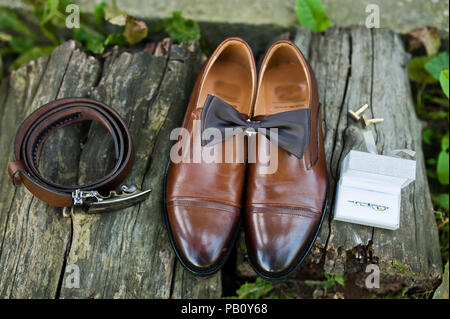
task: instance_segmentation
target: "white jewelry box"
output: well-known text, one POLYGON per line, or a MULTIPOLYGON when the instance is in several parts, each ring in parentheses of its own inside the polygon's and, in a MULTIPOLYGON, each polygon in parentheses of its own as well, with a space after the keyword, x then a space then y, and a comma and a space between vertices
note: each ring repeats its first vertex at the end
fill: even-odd
POLYGON ((416 161, 400 158, 351 150, 346 156, 341 165, 341 173, 337 188, 334 215, 335 220, 394 230, 399 228, 401 205, 401 189, 416 179, 416 161))

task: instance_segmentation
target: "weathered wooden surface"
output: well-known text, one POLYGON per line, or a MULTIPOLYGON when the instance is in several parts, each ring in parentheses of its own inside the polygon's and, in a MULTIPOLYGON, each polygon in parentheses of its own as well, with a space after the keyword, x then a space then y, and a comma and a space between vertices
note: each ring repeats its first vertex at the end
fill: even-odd
MULTIPOLYGON (((89 96, 102 101, 115 108, 125 120, 132 134, 136 152, 135 164, 125 183, 153 189, 151 196, 142 204, 120 211, 104 214, 90 215, 77 211, 69 218, 64 218, 60 209, 51 207, 33 197, 23 188, 14 188, 9 184, 6 170, 0 170, 0 232, 1 236, 0 275, 0 297, 7 298, 210 298, 221 296, 220 273, 208 278, 196 278, 178 266, 162 221, 162 180, 170 149, 169 132, 181 122, 198 68, 201 64, 198 44, 172 45, 166 56, 153 56, 144 51, 133 53, 115 51, 102 63, 79 50, 71 40, 55 50, 51 57, 40 59, 12 73, 8 82, 4 81, 1 87, 1 125, 0 148, 4 151, 0 157, 0 167, 5 167, 10 159, 14 134, 21 121, 37 107, 56 98, 75 96, 89 96), (80 288, 69 288, 66 282, 72 282, 73 264, 80 269, 80 288)), ((70 126, 51 137, 43 149, 41 168, 44 174, 61 183, 82 183, 104 175, 110 167, 111 141, 106 131, 94 123, 70 126)))
MULTIPOLYGON (((105 102, 116 109, 124 118, 133 136, 136 150, 136 162, 126 183, 154 189, 149 198, 139 205, 107 214, 90 215, 79 212, 68 218, 63 217, 60 209, 51 207, 36 199, 24 188, 14 188, 7 177, 6 168, 0 171, 0 298, 213 298, 222 296, 221 273, 205 278, 192 276, 176 261, 162 219, 163 176, 170 150, 169 131, 181 123, 193 83, 201 63, 201 54, 197 44, 172 45, 164 56, 153 56, 145 51, 131 52, 115 51, 102 62, 83 53, 72 40, 55 50, 51 56, 34 61, 14 72, 0 84, 0 166, 5 168, 11 157, 12 144, 17 127, 25 117, 39 106, 56 98, 75 96, 89 96, 105 102), (69 288, 67 283, 71 282, 72 265, 78 266, 80 273, 80 288, 69 288)), ((400 290, 405 285, 422 290, 432 290, 439 282, 442 269, 437 233, 426 177, 420 138, 421 126, 415 115, 406 68, 408 59, 399 37, 388 30, 372 30, 357 27, 345 29, 333 28, 322 34, 313 34, 301 28, 291 37, 309 59, 317 77, 323 110, 324 132, 331 190, 328 214, 314 248, 294 278, 318 279, 325 273, 345 273, 351 287, 361 290, 361 295, 400 290), (385 122, 370 129, 375 133, 380 154, 399 148, 408 148, 417 151, 418 168, 416 182, 404 189, 400 230, 388 231, 331 220, 335 184, 339 176, 340 162, 351 149, 365 150, 360 126, 347 118, 347 111, 365 103, 371 104, 367 116, 385 117, 385 122), (381 286, 379 290, 364 291, 365 267, 371 263, 379 264, 381 271, 381 286)), ((43 149, 41 168, 45 175, 61 183, 82 183, 104 175, 111 166, 111 142, 106 131, 94 123, 69 126, 51 137, 43 149)), ((255 276, 247 261, 243 238, 237 243, 236 274, 245 277, 255 276)))
MULTIPOLYGON (((307 278, 322 276, 324 272, 334 274, 344 273, 355 287, 361 288, 360 294, 381 294, 391 291, 397 291, 406 286, 429 292, 439 284, 442 268, 437 230, 427 180, 421 143, 421 124, 416 117, 412 100, 407 70, 409 56, 405 51, 399 36, 387 30, 371 30, 361 27, 343 29, 333 27, 322 34, 312 34, 307 30, 299 29, 292 38, 308 57, 317 77, 320 99, 323 109, 324 136, 331 193, 328 214, 312 252, 298 271, 298 277, 307 278), (364 114, 370 117, 385 118, 384 122, 370 128, 375 135, 379 154, 385 154, 394 149, 411 149, 417 151, 417 172, 416 181, 405 188, 402 193, 401 225, 398 230, 392 231, 331 220, 334 202, 335 186, 339 178, 340 163, 351 149, 366 151, 363 139, 361 126, 348 118, 347 110, 355 109, 368 102, 371 108, 364 114), (366 266, 372 263, 377 264, 381 269, 380 289, 365 290, 366 266)), ((255 276, 248 263, 242 236, 238 244, 237 273, 242 276, 255 276)))

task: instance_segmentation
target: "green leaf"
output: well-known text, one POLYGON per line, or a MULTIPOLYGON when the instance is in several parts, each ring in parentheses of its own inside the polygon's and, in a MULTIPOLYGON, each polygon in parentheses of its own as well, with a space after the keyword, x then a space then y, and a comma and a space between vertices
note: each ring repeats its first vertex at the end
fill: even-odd
POLYGON ((107 4, 105 2, 101 2, 97 4, 96 4, 93 11, 94 16, 99 27, 102 27, 105 17, 105 8, 107 8, 107 4))
POLYGON ((126 21, 125 29, 123 33, 124 36, 129 44, 133 45, 139 42, 147 36, 148 30, 147 25, 142 21, 130 16, 127 16, 126 21))
POLYGON ((14 53, 14 51, 9 47, 0 47, 0 54, 7 54, 14 53))
POLYGON ((56 45, 60 44, 61 42, 55 29, 52 25, 41 24, 40 27, 41 30, 44 35, 56 45))
POLYGON ((59 0, 47 0, 44 5, 43 14, 41 21, 41 24, 44 24, 48 22, 52 19, 57 16, 59 4, 59 0))
POLYGON ((318 32, 326 30, 330 25, 330 21, 320 0, 297 0, 297 14, 300 24, 308 28, 314 32, 318 32))
POLYGON ((258 277, 254 283, 245 282, 236 292, 238 298, 241 299, 245 298, 250 299, 258 299, 265 296, 270 292, 273 290, 273 286, 271 282, 264 280, 263 279, 258 277))
POLYGON ((30 50, 27 51, 20 55, 12 64, 12 69, 16 69, 18 68, 27 62, 38 58, 43 56, 47 56, 50 55, 56 46, 38 46, 40 47, 35 47, 30 50))
MULTIPOLYGON (((433 96, 426 100, 444 107, 449 108, 449 99, 445 97, 441 98, 439 97, 435 97, 433 96)), ((425 98, 424 99, 425 101, 425 98)))
POLYGON ((441 52, 440 54, 428 61, 425 65, 425 70, 433 76, 436 80, 440 80, 440 75, 442 70, 449 69, 449 56, 448 52, 441 52))
POLYGON ((175 42, 180 43, 185 42, 191 40, 199 40, 201 36, 200 29, 198 25, 194 20, 190 19, 185 19, 182 15, 180 11, 175 11, 172 13, 172 17, 168 18, 164 22, 165 30, 174 41, 175 42))
POLYGON ((335 282, 332 280, 319 281, 311 280, 305 280, 305 282, 304 283, 309 286, 315 286, 324 288, 328 288, 327 289, 335 286, 335 282))
MULTIPOLYGON (((46 0, 44 3, 44 7, 42 11, 42 14, 38 17, 40 21, 40 27, 43 34, 56 45, 60 44, 62 39, 61 39, 56 30, 56 23, 57 18, 61 18, 62 13, 60 13, 58 9, 59 5, 59 0, 46 0)), ((35 10, 39 11, 38 9, 35 10)))
POLYGON ((434 130, 431 128, 426 128, 422 133, 422 139, 424 143, 428 145, 432 145, 432 139, 434 135, 434 130))
POLYGON ((12 36, 6 33, 2 32, 0 32, 0 41, 9 42, 12 38, 12 36))
POLYGON ((25 52, 29 50, 34 46, 34 42, 30 39, 18 37, 12 37, 10 41, 9 42, 11 48, 17 53, 21 53, 25 52))
POLYGON ((339 285, 344 286, 345 286, 345 280, 344 273, 340 273, 342 274, 338 274, 334 276, 334 279, 339 285))
POLYGON ((447 210, 445 211, 449 211, 449 194, 441 194, 439 195, 434 197, 433 200, 434 204, 438 207, 447 210))
POLYGON ((305 280, 304 283, 308 286, 321 286, 323 285, 323 281, 309 280, 305 280))
POLYGON ((432 179, 436 179, 437 178, 436 169, 428 169, 426 170, 428 178, 432 179))
POLYGON ((410 80, 419 83, 429 84, 438 82, 433 78, 433 76, 432 75, 428 73, 425 69, 425 64, 431 59, 428 57, 413 57, 409 62, 408 66, 409 76, 410 80))
POLYGON ((84 28, 78 28, 80 29, 75 29, 74 34, 74 36, 73 36, 75 40, 81 42, 84 46, 85 49, 95 54, 100 54, 104 52, 104 48, 103 39, 96 37, 91 34, 84 28))
POLYGON ((425 115, 433 120, 438 120, 447 119, 449 114, 449 112, 447 111, 441 110, 443 111, 437 111, 425 112, 425 115))
POLYGON ((127 18, 128 15, 124 12, 116 8, 112 7, 108 7, 104 9, 104 16, 107 21, 114 25, 123 26, 125 26, 127 18))
POLYGON ((441 150, 443 151, 447 151, 448 153, 449 147, 449 134, 447 133, 446 135, 442 137, 441 144, 441 150))
POLYGON ((0 7, 0 28, 3 28, 17 32, 24 35, 28 37, 34 38, 33 32, 24 24, 21 20, 11 9, 0 7))
POLYGON ((413 30, 408 33, 410 38, 410 48, 413 49, 420 47, 420 43, 424 46, 429 57, 434 56, 438 51, 441 45, 440 38, 439 30, 435 27, 422 27, 413 30))
POLYGON ((87 50, 95 54, 101 54, 103 53, 105 48, 102 40, 94 38, 93 38, 86 41, 85 46, 86 50, 87 50))
POLYGON ((3 78, 3 61, 1 53, 0 56, 0 82, 3 78))
POLYGON ((443 185, 448 185, 449 183, 449 138, 448 134, 442 138, 441 147, 441 151, 438 156, 436 168, 436 171, 439 182, 443 185))
POLYGON ((105 47, 118 45, 117 46, 121 47, 127 44, 127 40, 126 39, 122 33, 112 33, 114 34, 109 34, 104 43, 103 43, 105 47))
POLYGON ((441 87, 445 95, 449 98, 449 71, 448 69, 446 70, 441 71, 440 77, 440 81, 441 87))

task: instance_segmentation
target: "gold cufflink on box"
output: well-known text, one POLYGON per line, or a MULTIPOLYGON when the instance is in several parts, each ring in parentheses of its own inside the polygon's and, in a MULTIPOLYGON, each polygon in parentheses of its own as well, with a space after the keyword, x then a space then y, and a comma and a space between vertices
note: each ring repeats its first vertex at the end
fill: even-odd
POLYGON ((364 127, 365 128, 366 128, 372 124, 380 123, 384 121, 382 118, 368 119, 361 114, 370 106, 367 104, 362 105, 357 111, 349 110, 349 114, 354 120, 362 123, 364 127))

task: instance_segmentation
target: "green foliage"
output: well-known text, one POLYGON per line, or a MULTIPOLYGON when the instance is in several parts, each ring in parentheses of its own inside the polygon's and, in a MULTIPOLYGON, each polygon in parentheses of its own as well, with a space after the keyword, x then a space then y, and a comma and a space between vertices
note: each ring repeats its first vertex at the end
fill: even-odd
MULTIPOLYGON (((164 20, 163 26, 165 30, 174 41, 175 42, 180 43, 185 42, 191 40, 200 40, 201 37, 200 28, 196 21, 189 19, 185 19, 182 15, 180 11, 173 11, 172 16, 164 20)), ((161 28, 161 26, 157 26, 156 29, 161 28)))
POLYGON ((6 33, 2 32, 0 32, 0 42, 9 42, 11 40, 12 36, 6 33))
POLYGON ((448 216, 449 212, 448 176, 448 155, 448 133, 443 136, 437 133, 435 128, 429 128, 423 131, 424 150, 425 149, 427 158, 426 163, 428 168, 427 170, 427 174, 430 180, 430 185, 432 189, 432 197, 435 210, 435 214, 438 227, 441 246, 441 251, 444 262, 448 261, 449 224, 449 220, 448 216), (439 152, 437 157, 428 157, 435 151, 429 151, 436 149, 437 143, 439 146, 439 152))
POLYGON ((118 44, 123 42, 122 40, 131 45, 135 44, 147 37, 148 32, 148 28, 146 24, 142 21, 135 18, 120 10, 115 7, 105 7, 104 10, 104 16, 107 21, 114 25, 124 27, 124 29, 120 36, 116 36, 112 37, 108 40, 108 43, 113 43, 118 44))
POLYGON ((240 288, 235 291, 237 296, 227 297, 225 299, 262 299, 260 298, 269 299, 279 299, 283 298, 282 292, 277 292, 275 288, 272 283, 263 279, 258 277, 255 282, 247 282, 243 284, 240 288))
MULTIPOLYGON (((62 30, 66 28, 65 23, 66 17, 65 8, 72 3, 67 0, 26 0, 32 7, 35 15, 39 23, 40 35, 23 23, 18 15, 10 9, 0 7, 0 27, 8 32, 0 32, 0 42, 6 42, 8 46, 0 48, 0 55, 9 54, 18 54, 17 58, 10 67, 14 69, 33 59, 50 54, 55 47, 65 41, 62 30)), ((111 7, 104 2, 97 3, 93 10, 94 22, 86 19, 80 11, 80 27, 72 30, 72 38, 81 43, 84 49, 95 54, 102 54, 106 49, 117 45, 121 47, 138 43, 148 36, 148 28, 146 23, 117 8, 114 0, 111 7), (105 34, 104 29, 105 21, 118 27, 118 32, 105 34)), ((193 39, 200 40, 200 28, 194 20, 184 18, 179 11, 174 11, 172 17, 165 20, 162 26, 175 42, 183 42, 193 39)))
POLYGON ((409 287, 405 286, 407 287, 403 287, 401 291, 396 294, 388 293, 385 298, 386 299, 409 299, 408 295, 407 294, 409 290, 409 287))
POLYGON ((103 23, 105 19, 105 9, 107 8, 107 4, 105 2, 101 2, 97 4, 96 4, 93 10, 93 14, 95 18, 97 25, 102 31, 103 29, 103 23))
POLYGON ((332 288, 336 291, 337 285, 344 286, 345 286, 345 280, 344 273, 338 274, 331 274, 326 273, 324 274, 325 278, 326 279, 322 281, 308 280, 305 281, 305 284, 309 286, 314 286, 319 287, 324 289, 325 293, 325 295, 328 289, 332 288))
POLYGON ((38 2, 35 6, 35 12, 40 22, 40 27, 42 32, 46 37, 52 41, 54 45, 58 45, 64 41, 62 37, 57 30, 65 26, 65 8, 70 2, 63 0, 47 0, 42 2, 38 2))
POLYGON ((447 261, 444 268, 444 272, 441 284, 440 285, 436 290, 433 295, 433 299, 443 299, 448 301, 449 299, 449 264, 447 261))
POLYGON ((434 135, 434 130, 430 128, 426 128, 422 133, 422 138, 423 142, 427 144, 428 145, 432 145, 432 139, 434 135))
POLYGON ((409 75, 417 94, 417 101, 416 110, 421 119, 428 122, 428 128, 423 131, 422 136, 424 152, 426 158, 427 174, 429 181, 439 233, 443 262, 448 262, 449 222, 449 136, 448 129, 449 113, 449 93, 448 82, 449 56, 448 52, 438 53, 440 42, 437 38, 439 34, 435 28, 426 27, 410 31, 410 49, 416 49, 422 46, 426 49, 427 56, 412 57, 409 64, 409 75))
POLYGON ((449 256, 448 248, 449 240, 449 219, 448 215, 449 209, 448 211, 449 203, 449 193, 445 194, 441 194, 433 198, 433 202, 438 209, 435 213, 436 220, 438 225, 440 244, 441 242, 441 249, 442 259, 446 262, 448 262, 449 256))
POLYGON ((433 197, 433 201, 434 205, 441 209, 448 211, 449 211, 449 194, 440 194, 438 195, 433 197))
POLYGON ((117 46, 121 47, 126 45, 127 41, 123 34, 121 33, 112 33, 111 35, 110 33, 104 42, 104 44, 105 46, 110 47, 117 45, 117 46))
POLYGON ((95 54, 100 54, 104 52, 105 46, 104 46, 102 37, 98 37, 90 33, 88 29, 84 28, 75 29, 75 30, 73 34, 73 39, 83 44, 83 46, 86 50, 91 52, 95 54))
POLYGON ((436 56, 428 61, 425 65, 424 67, 427 72, 432 75, 434 79, 438 81, 440 78, 441 71, 450 69, 449 68, 449 56, 448 52, 442 52, 436 56))
MULTIPOLYGON (((8 46, 0 48, 0 54, 18 54, 17 58, 10 67, 14 69, 32 59, 51 54, 53 49, 67 39, 62 36, 68 33, 62 32, 66 27, 66 17, 65 8, 72 3, 67 0, 26 0, 32 7, 36 18, 39 22, 40 32, 30 29, 13 10, 5 8, 0 8, 0 27, 7 32, 0 32, 0 42, 6 42, 8 46)), ((113 6, 109 7, 105 2, 97 3, 93 10, 94 21, 85 18, 80 11, 80 28, 73 28, 71 38, 81 43, 84 49, 95 54, 101 54, 108 48, 116 45, 120 46, 133 45, 141 41, 147 37, 148 31, 147 25, 142 21, 137 19, 118 9, 113 0, 113 6), (105 21, 118 26, 119 32, 108 34, 104 34, 104 25, 105 21)))
POLYGON ((18 56, 13 63, 12 66, 13 70, 18 68, 22 65, 32 60, 34 60, 40 57, 50 55, 53 50, 54 50, 55 46, 49 45, 51 46, 38 46, 34 47, 31 49, 26 51, 18 56))
MULTIPOLYGON (((19 55, 10 67, 16 69, 25 63, 39 57, 49 55, 57 45, 61 44, 64 40, 59 30, 65 27, 65 7, 71 3, 66 0, 28 0, 27 2, 32 6, 35 16, 39 22, 40 34, 34 30, 32 31, 27 27, 13 11, 5 8, 0 8, 0 16, 5 19, 0 19, 0 26, 12 34, 8 42, 9 47, 13 52, 19 55)), ((74 38, 76 38, 76 34, 86 32, 85 28, 74 30, 74 38)), ((87 40, 82 44, 86 45, 87 40)))
POLYGON ((11 37, 9 41, 9 44, 11 48, 14 52, 19 53, 27 51, 34 47, 34 42, 30 39, 18 37, 11 37))
POLYGON ((419 83, 426 84, 436 83, 438 80, 436 79, 429 73, 425 70, 425 65, 432 59, 429 57, 423 56, 425 57, 414 57, 410 60, 408 65, 409 77, 411 81, 419 83))
MULTIPOLYGON (((36 44, 38 37, 24 24, 16 13, 7 8, 0 7, 0 27, 10 32, 11 34, 3 32, 0 35, 0 41, 7 42, 9 48, 2 48, 4 53, 14 53, 18 54, 17 59, 12 63, 11 67, 14 69, 27 62, 33 59, 50 54, 53 47, 48 45, 42 45, 36 44)), ((48 17, 50 9, 47 9, 46 14, 47 15, 42 18, 49 19, 52 17, 48 17)))
POLYGON ((0 28, 2 28, 10 30, 28 37, 30 38, 34 38, 34 34, 33 33, 20 19, 11 9, 0 7, 0 28))
POLYGON ((330 21, 320 0, 297 0, 296 10, 299 22, 302 26, 306 27, 314 32, 318 32, 326 30, 330 25, 330 21))
POLYGON ((448 69, 446 70, 442 70, 440 74, 440 81, 441 87, 443 91, 447 98, 449 98, 449 71, 448 69))
POLYGON ((449 137, 448 133, 442 138, 441 145, 441 151, 438 156, 436 168, 437 172, 437 176, 439 181, 442 185, 448 185, 449 183, 449 137))

